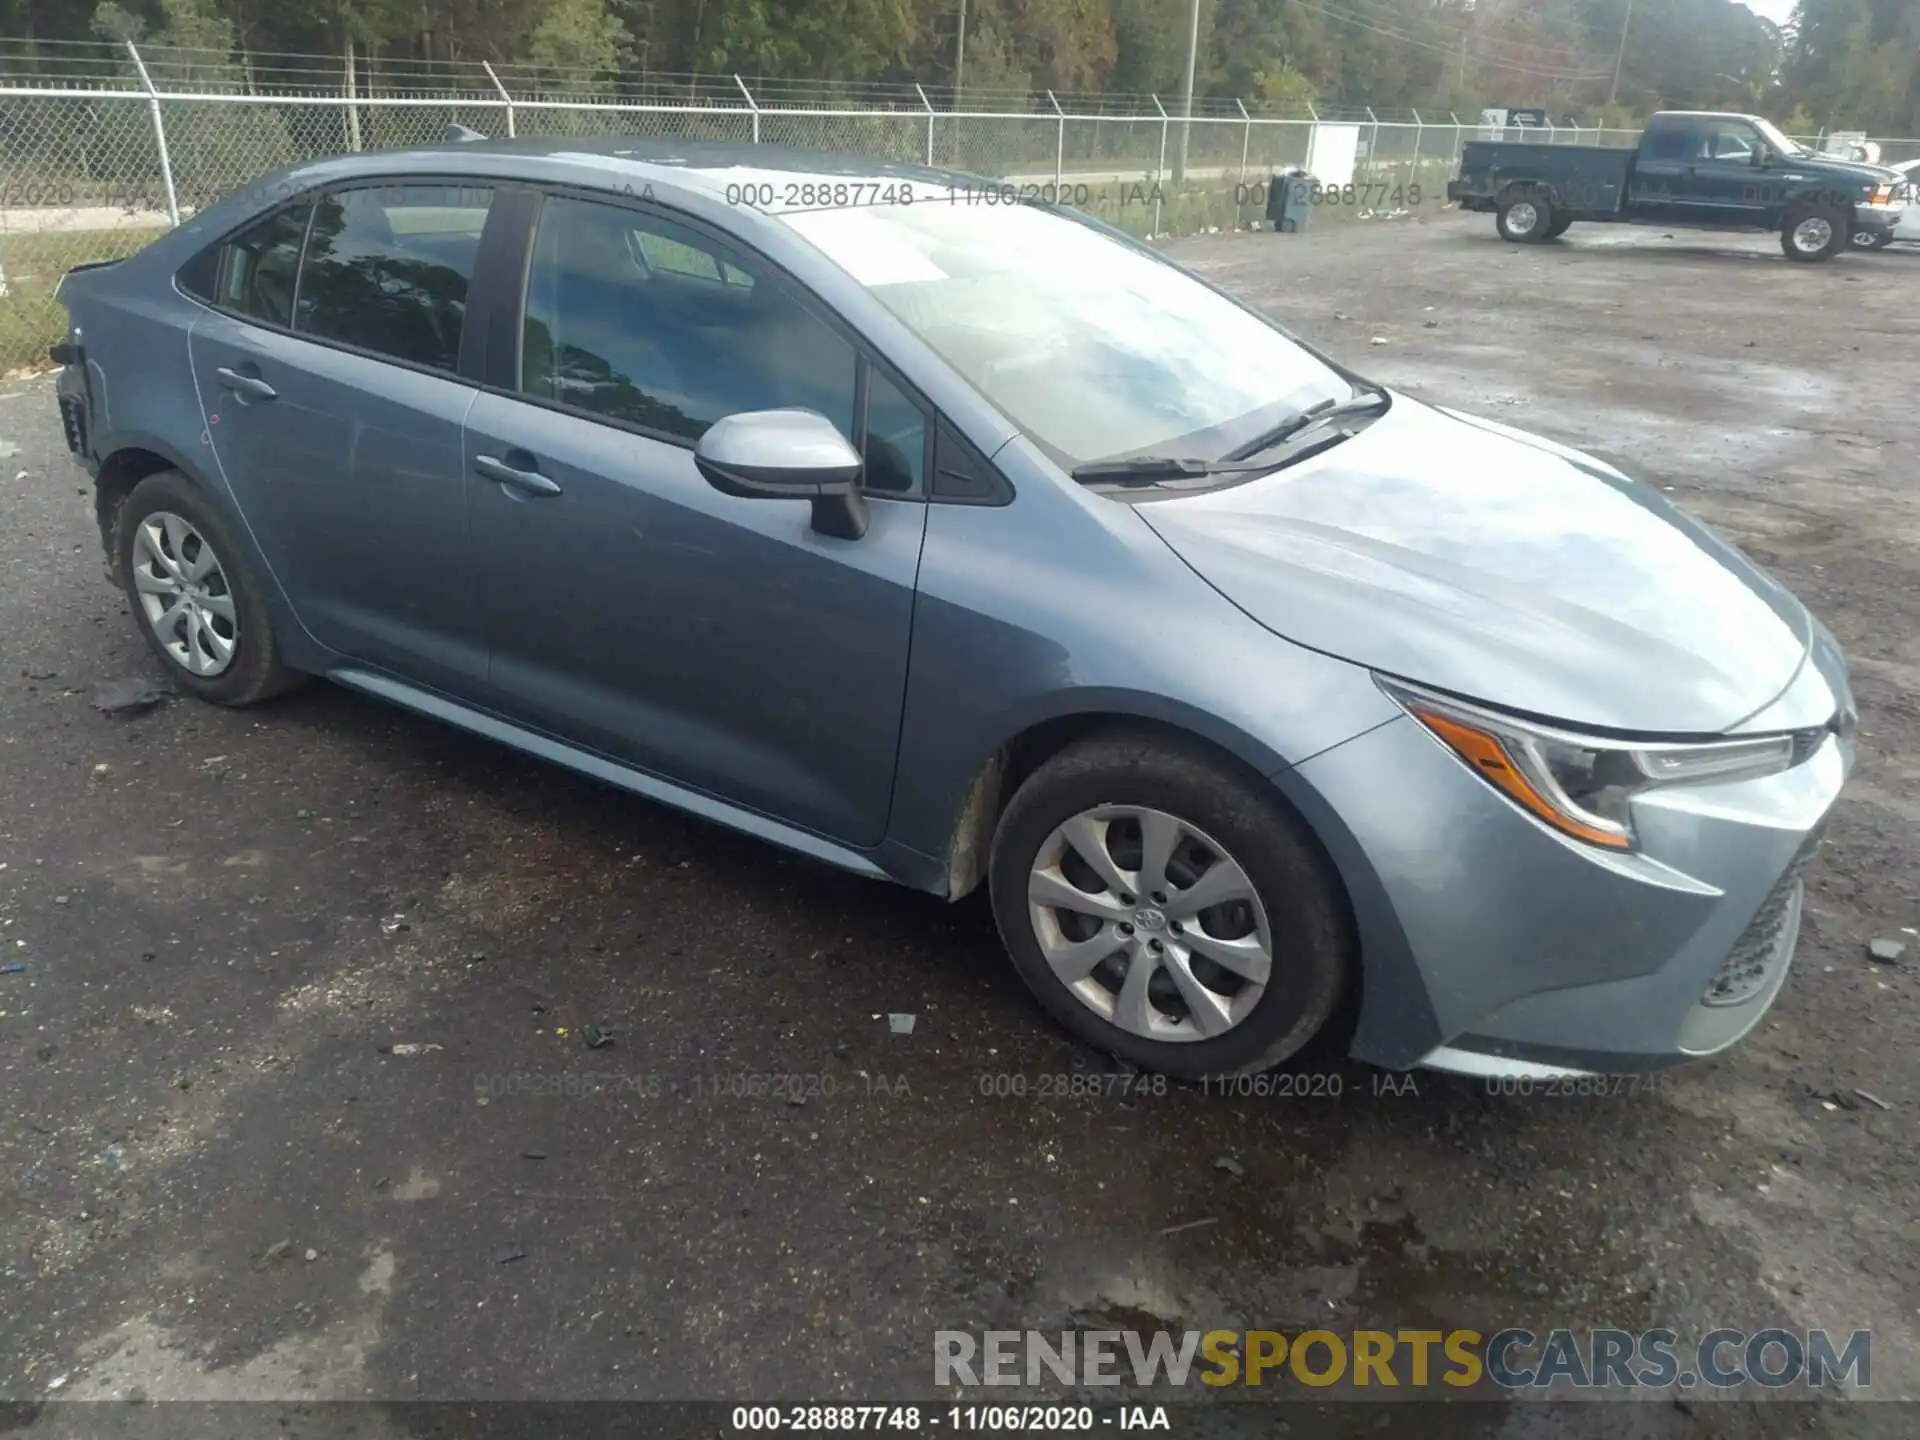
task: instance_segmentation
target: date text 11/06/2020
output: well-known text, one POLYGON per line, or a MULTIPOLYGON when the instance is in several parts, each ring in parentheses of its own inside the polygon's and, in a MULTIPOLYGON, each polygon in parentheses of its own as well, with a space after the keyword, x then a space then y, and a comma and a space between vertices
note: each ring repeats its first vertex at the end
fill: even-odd
MULTIPOLYGON (((991 1098, 1047 1101, 1093 1097, 1160 1097, 1194 1090, 1207 1097, 1227 1099, 1320 1100, 1420 1097, 1422 1082, 1439 1083, 1439 1077, 1405 1072, 1357 1069, 1351 1072, 1285 1071, 1202 1079, 1190 1085, 1172 1085, 1164 1074, 1128 1071, 1082 1071, 1029 1073, 1014 1071, 978 1071, 973 1084, 979 1094, 991 1098)), ((1483 1076, 1480 1086, 1488 1095, 1526 1099, 1603 1099, 1652 1098, 1668 1094, 1677 1081, 1669 1071, 1553 1076, 1483 1076)))
MULTIPOLYGON (((1161 205, 1171 198, 1156 181, 1138 181, 1114 184, 1079 181, 957 181, 947 184, 918 184, 902 181, 748 181, 728 184, 723 193, 728 204, 768 210, 926 205, 977 206, 1058 205, 1081 209, 1161 205)), ((1298 198, 1308 205, 1324 207, 1417 208, 1426 196, 1419 183, 1357 182, 1330 184, 1303 177, 1289 180, 1237 182, 1231 187, 1235 205, 1242 207, 1265 207, 1272 189, 1288 185, 1300 186, 1298 198)))

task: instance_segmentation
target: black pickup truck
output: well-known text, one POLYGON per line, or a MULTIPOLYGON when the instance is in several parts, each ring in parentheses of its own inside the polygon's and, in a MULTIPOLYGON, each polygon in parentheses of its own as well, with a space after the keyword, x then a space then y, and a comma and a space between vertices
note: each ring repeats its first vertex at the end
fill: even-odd
POLYGON ((1590 221, 1714 229, 1757 229, 1778 232, 1789 260, 1824 261, 1848 249, 1856 235, 1868 236, 1897 226, 1910 190, 1898 171, 1810 152, 1762 118, 1740 114, 1668 111, 1653 115, 1634 149, 1470 140, 1462 149, 1459 176, 1448 185, 1448 198, 1469 210, 1494 212, 1501 237, 1518 244, 1553 240, 1575 222, 1590 221))

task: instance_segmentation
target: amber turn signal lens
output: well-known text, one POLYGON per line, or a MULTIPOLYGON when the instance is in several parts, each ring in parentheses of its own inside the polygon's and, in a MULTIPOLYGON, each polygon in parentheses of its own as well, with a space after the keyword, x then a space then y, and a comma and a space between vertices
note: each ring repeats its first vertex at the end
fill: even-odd
POLYGON ((1534 815, 1560 831, 1585 842, 1617 850, 1630 849, 1629 837, 1585 823, 1552 804, 1519 768, 1498 736, 1475 728, 1454 717, 1415 705, 1409 707, 1414 715, 1477 772, 1534 815))

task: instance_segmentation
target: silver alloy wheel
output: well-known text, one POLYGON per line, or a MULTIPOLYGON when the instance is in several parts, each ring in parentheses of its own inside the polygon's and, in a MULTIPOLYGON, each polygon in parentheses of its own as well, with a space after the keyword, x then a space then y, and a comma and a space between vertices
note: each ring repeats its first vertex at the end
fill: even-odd
POLYGON ((220 675, 231 665, 238 642, 237 613, 232 592, 218 558, 205 537, 180 515, 158 510, 141 521, 136 534, 133 561, 134 584, 145 619, 169 656, 187 672, 205 679, 220 675))
POLYGON ((1802 220, 1794 229, 1792 236, 1794 247, 1803 253, 1811 254, 1820 251, 1831 243, 1834 234, 1833 223, 1825 217, 1814 216, 1802 220))
POLYGON ((1055 975, 1081 1003, 1124 1031, 1157 1041, 1196 1041, 1220 1036, 1242 1022, 1259 1002, 1271 977, 1273 944, 1266 912, 1250 878, 1221 845, 1196 827, 1160 810, 1128 805, 1101 805, 1073 817, 1051 831, 1031 867, 1028 885, 1029 914, 1043 957, 1055 975))
POLYGON ((1510 232, 1517 235, 1531 234, 1539 224, 1539 210, 1530 202, 1518 201, 1507 211, 1507 226, 1510 232))

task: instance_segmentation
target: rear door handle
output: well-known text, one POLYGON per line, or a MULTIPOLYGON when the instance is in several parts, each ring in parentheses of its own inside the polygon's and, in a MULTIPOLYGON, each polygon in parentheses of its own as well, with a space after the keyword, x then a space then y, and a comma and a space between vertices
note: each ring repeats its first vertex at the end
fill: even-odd
POLYGON ((473 459, 473 468, 481 475, 531 495, 550 496, 562 493, 559 484, 534 469, 515 467, 498 458, 487 455, 476 455, 473 459))
POLYGON ((271 400, 277 397, 277 392, 268 382, 256 375, 249 375, 228 367, 221 367, 215 372, 223 387, 249 399, 271 400))

